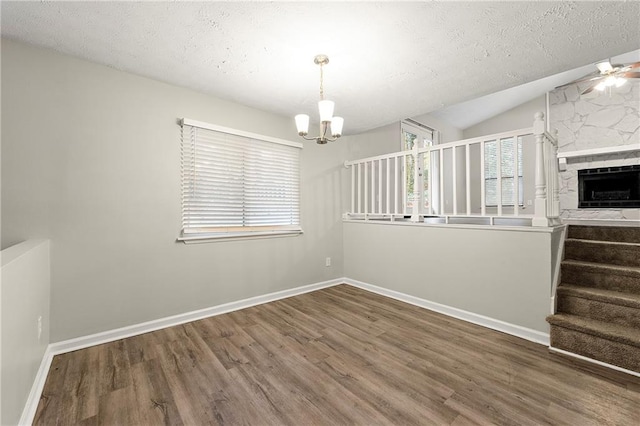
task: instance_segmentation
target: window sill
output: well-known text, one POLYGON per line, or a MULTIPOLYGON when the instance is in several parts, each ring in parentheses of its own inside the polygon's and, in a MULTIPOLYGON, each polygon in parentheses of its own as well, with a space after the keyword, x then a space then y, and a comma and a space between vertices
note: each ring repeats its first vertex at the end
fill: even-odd
POLYGON ((196 233, 184 235, 177 238, 177 241, 187 244, 194 244, 216 242, 239 240, 260 239, 272 238, 291 237, 303 234, 303 230, 284 230, 282 231, 252 232, 240 232, 218 233, 196 233))

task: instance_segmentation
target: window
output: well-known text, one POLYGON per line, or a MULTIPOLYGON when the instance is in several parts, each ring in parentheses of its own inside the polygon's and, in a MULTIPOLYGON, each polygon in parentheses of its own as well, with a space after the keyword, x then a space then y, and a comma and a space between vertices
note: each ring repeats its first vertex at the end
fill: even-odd
POLYGON ((299 197, 299 166, 302 144, 221 127, 188 119, 182 119, 181 161, 182 181, 182 232, 179 240, 186 242, 196 240, 247 237, 260 237, 301 233, 299 197))
MULTIPOLYGON (((501 183, 502 205, 514 205, 515 189, 514 183, 516 174, 518 178, 518 204, 523 205, 524 195, 523 197, 522 160, 522 138, 517 137, 517 160, 516 157, 516 150, 514 150, 514 138, 501 139, 500 159, 501 169, 501 183)), ((485 143, 485 206, 498 206, 498 162, 497 141, 493 140, 485 143)))
POLYGON ((408 119, 401 122, 401 132, 402 150, 409 150, 413 149, 415 143, 418 143, 418 147, 421 148, 434 144, 435 138, 437 135, 437 131, 429 127, 410 119, 408 119))
MULTIPOLYGON (((438 135, 437 131, 412 119, 406 119, 401 122, 401 136, 402 150, 412 150, 416 144, 421 149, 434 144, 438 135)), ((406 176, 407 199, 404 200, 407 212, 413 208, 414 200, 415 196, 414 191, 414 162, 412 156, 407 156, 404 165, 407 171, 406 176)), ((424 207, 428 208, 428 202, 429 198, 428 189, 428 178, 423 178, 423 193, 424 207)), ((425 159, 423 169, 420 171, 421 175, 428 176, 429 165, 425 159)))

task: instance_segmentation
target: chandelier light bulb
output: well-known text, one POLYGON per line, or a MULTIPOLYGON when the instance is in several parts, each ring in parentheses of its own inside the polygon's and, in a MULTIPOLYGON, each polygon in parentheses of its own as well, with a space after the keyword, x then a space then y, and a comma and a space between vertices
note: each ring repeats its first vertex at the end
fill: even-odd
POLYGON ((335 103, 329 100, 322 100, 318 103, 320 118, 320 122, 330 122, 333 116, 334 109, 335 103))
POLYGON ((331 129, 332 137, 336 138, 341 136, 344 122, 344 119, 341 117, 337 117, 337 116, 332 118, 331 123, 331 129))
POLYGON ((298 133, 300 136, 304 136, 308 134, 309 122, 310 117, 308 115, 304 114, 299 114, 295 116, 295 120, 296 126, 298 133))

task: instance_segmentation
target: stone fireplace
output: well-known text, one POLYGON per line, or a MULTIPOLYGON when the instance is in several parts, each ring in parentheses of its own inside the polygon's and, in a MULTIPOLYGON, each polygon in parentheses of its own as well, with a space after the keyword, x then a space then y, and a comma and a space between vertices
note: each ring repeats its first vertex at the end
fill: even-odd
POLYGON ((551 127, 558 130, 559 156, 566 154, 566 169, 560 173, 560 207, 562 220, 585 220, 640 221, 640 205, 637 192, 638 169, 640 165, 640 81, 629 81, 624 85, 609 92, 592 92, 587 96, 580 96, 581 87, 574 85, 552 91, 549 95, 549 115, 551 127), (635 173, 635 180, 631 177, 635 173))

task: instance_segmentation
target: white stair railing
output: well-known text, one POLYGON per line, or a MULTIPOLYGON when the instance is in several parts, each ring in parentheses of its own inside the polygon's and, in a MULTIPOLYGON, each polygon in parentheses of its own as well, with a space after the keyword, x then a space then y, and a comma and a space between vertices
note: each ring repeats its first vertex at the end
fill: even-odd
POLYGON ((352 218, 368 219, 373 218, 388 218, 393 220, 399 217, 404 217, 408 215, 407 204, 403 202, 407 197, 408 188, 406 175, 407 171, 406 163, 408 158, 413 158, 414 151, 404 151, 371 157, 358 160, 345 162, 345 166, 351 167, 351 210, 346 214, 352 218))
POLYGON ((488 217, 492 225, 495 218, 514 217, 530 219, 533 226, 551 226, 559 222, 559 210, 557 154, 557 141, 554 133, 546 132, 543 113, 536 113, 533 127, 470 139, 420 148, 416 146, 410 151, 403 151, 345 162, 345 167, 351 167, 351 188, 350 211, 345 214, 345 218, 368 220, 374 219, 395 221, 400 218, 418 222, 426 216, 444 217, 447 222, 454 217, 488 217), (520 163, 535 161, 535 201, 533 214, 523 215, 520 211, 521 188, 518 181, 524 178, 520 163), (495 144, 495 195, 496 205, 487 207, 485 165, 487 144, 495 144), (522 149, 523 158, 520 162, 518 146, 528 136, 535 138, 535 160, 523 154, 528 150, 522 149), (509 200, 503 200, 503 179, 511 179, 513 192, 509 200), (512 156, 513 164, 507 164, 514 175, 503 176, 503 153, 512 156), (450 201, 451 207, 444 206, 450 201))
POLYGON ((543 112, 537 112, 534 118, 533 132, 536 139, 535 180, 535 210, 534 217, 532 221, 532 226, 552 226, 560 223, 559 216, 560 212, 559 203, 559 174, 557 158, 558 145, 557 142, 557 131, 554 130, 552 134, 546 130, 543 112))

